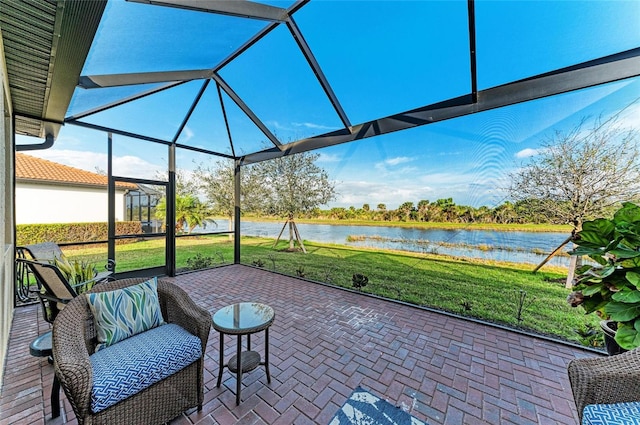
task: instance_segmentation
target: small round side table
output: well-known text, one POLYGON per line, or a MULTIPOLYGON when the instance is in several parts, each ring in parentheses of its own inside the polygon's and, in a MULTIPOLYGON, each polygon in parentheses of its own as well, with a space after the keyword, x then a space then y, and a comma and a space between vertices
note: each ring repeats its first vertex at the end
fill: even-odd
MULTIPOLYGON (((52 331, 48 331, 32 341, 29 347, 31 355, 38 357, 48 357, 48 361, 52 364, 52 331)), ((51 393, 52 418, 56 418, 60 416, 60 382, 54 372, 54 376, 51 393)))
POLYGON ((275 311, 269 306, 264 304, 247 302, 233 304, 222 308, 213 314, 213 328, 220 333, 220 361, 217 388, 221 386, 223 370, 226 366, 231 372, 236 374, 236 405, 240 405, 241 395, 241 385, 243 373, 251 371, 261 365, 265 366, 267 382, 271 382, 269 367, 269 342, 268 331, 275 318, 275 311), (224 335, 237 335, 237 352, 225 366, 224 362, 224 335), (251 334, 265 331, 264 362, 259 353, 251 350, 251 334), (247 350, 243 352, 242 341, 242 335, 247 335, 247 350))

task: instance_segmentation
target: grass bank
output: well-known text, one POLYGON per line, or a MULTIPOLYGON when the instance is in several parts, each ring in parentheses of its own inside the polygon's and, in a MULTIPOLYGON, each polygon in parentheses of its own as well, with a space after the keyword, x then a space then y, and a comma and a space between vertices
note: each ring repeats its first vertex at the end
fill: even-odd
MULTIPOLYGON (((273 250, 273 239, 243 237, 242 242, 242 263, 259 266, 269 270, 344 287, 351 288, 353 274, 365 274, 370 281, 362 291, 415 304, 434 308, 581 343, 587 341, 575 331, 586 332, 592 326, 597 326, 597 317, 585 315, 581 309, 573 309, 565 301, 569 291, 563 287, 567 274, 560 269, 548 268, 533 275, 530 265, 466 259, 433 254, 423 254, 347 247, 343 246, 305 242, 308 253, 286 251, 284 242, 273 250)), ((233 262, 233 245, 227 237, 215 236, 178 238, 177 255, 178 268, 186 267, 187 260, 198 255, 209 258, 216 264, 233 262)), ((164 257, 164 245, 158 241, 145 241, 117 247, 118 270, 123 271, 161 264, 164 257)), ((85 249, 73 251, 73 257, 95 258, 99 253, 85 249)), ((300 290, 304 291, 305 283, 301 282, 300 290)))

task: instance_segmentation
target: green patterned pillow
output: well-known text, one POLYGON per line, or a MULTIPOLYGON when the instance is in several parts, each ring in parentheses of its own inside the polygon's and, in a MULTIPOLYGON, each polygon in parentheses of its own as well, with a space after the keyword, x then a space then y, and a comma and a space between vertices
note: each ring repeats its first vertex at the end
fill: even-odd
POLYGON ((161 313, 157 291, 157 278, 155 277, 142 283, 111 291, 85 294, 94 318, 98 343, 96 347, 96 351, 107 347, 129 337, 165 323, 161 313))

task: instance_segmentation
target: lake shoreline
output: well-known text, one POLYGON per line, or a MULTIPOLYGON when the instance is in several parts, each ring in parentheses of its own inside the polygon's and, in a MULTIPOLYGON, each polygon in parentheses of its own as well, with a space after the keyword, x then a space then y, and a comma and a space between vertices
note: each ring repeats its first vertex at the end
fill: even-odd
MULTIPOLYGON (((297 223, 299 233, 305 241, 311 241, 357 247, 373 247, 410 252, 446 254, 455 257, 462 257, 533 264, 533 268, 542 262, 549 253, 566 241, 568 235, 564 232, 542 232, 543 226, 537 226, 535 231, 517 231, 515 227, 495 226, 491 229, 458 225, 445 227, 421 226, 397 222, 393 225, 389 225, 385 222, 359 222, 355 224, 345 221, 322 221, 312 222, 304 220, 297 223)), ((289 233, 282 221, 274 220, 243 220, 241 228, 241 236, 257 236, 283 239, 288 241, 289 233)), ((551 265, 567 268, 569 264, 569 258, 566 252, 571 247, 565 247, 562 255, 558 255, 550 260, 551 265)), ((219 219, 218 224, 224 228, 227 224, 225 219, 219 219)))
MULTIPOLYGON (((339 226, 386 227, 412 228, 421 229, 448 230, 471 230, 510 232, 555 233, 566 233, 568 238, 571 233, 573 227, 569 225, 529 224, 508 224, 486 223, 450 223, 428 222, 410 222, 388 221, 358 220, 339 220, 317 219, 295 219, 296 223, 301 224, 323 224, 339 226)), ((281 223, 283 226, 286 220, 282 218, 264 217, 243 217, 241 221, 254 222, 260 222, 281 223)), ((227 218, 218 217, 222 220, 227 218)))

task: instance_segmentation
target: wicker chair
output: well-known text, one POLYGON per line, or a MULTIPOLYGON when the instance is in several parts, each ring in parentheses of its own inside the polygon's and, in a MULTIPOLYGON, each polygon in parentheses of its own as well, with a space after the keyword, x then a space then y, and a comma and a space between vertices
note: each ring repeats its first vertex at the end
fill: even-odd
MULTIPOLYGON (((138 393, 97 413, 91 412, 92 372, 90 356, 94 351, 96 340, 96 333, 93 320, 86 297, 82 296, 74 298, 58 315, 53 327, 53 352, 55 373, 62 386, 80 424, 155 424, 167 422, 188 409, 197 406, 201 411, 204 395, 203 373, 204 363, 204 355, 211 325, 211 316, 207 311, 197 306, 189 297, 186 292, 172 283, 158 279, 158 294, 161 311, 166 322, 177 324, 200 339, 202 344, 202 357, 187 367, 138 393)), ((133 285, 148 280, 145 278, 133 278, 104 283, 93 288, 88 292, 97 292, 108 291, 133 285)))
POLYGON ((572 390, 581 423, 583 418, 583 411, 586 406, 592 404, 608 404, 626 402, 635 402, 640 401, 640 348, 614 356, 576 359, 568 364, 568 372, 572 390))

